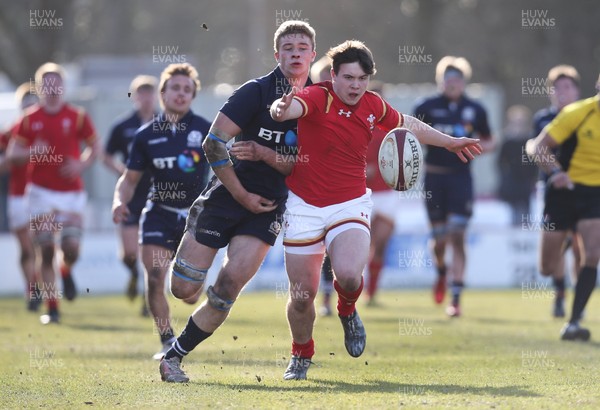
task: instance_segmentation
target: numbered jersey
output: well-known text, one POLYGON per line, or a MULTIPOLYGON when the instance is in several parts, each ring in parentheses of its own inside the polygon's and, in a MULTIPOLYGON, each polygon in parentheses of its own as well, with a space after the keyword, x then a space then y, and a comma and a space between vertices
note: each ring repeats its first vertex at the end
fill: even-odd
POLYGON ((163 115, 141 127, 136 135, 131 150, 127 168, 138 171, 148 171, 153 177, 152 191, 149 197, 153 202, 164 205, 177 208, 186 208, 190 206, 205 186, 208 170, 208 165, 202 149, 202 143, 209 130, 210 122, 190 111, 176 124, 170 124, 163 115))
MULTIPOLYGON (((238 138, 239 141, 254 141, 284 155, 297 154, 297 121, 293 120, 282 122, 277 122, 272 119, 269 112, 271 104, 298 84, 290 84, 281 71, 279 66, 268 75, 248 81, 234 92, 220 111, 233 121, 242 131, 238 138)), ((287 197, 287 188, 284 175, 262 161, 237 161, 234 166, 236 174, 246 190, 264 197, 275 200, 287 197)), ((309 79, 305 85, 311 84, 309 79)))

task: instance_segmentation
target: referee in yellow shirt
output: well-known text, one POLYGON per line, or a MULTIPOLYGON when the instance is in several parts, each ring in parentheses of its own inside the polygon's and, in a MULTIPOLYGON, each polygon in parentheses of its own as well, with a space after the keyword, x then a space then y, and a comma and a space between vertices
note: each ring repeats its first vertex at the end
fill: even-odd
POLYGON ((544 225, 551 227, 556 223, 553 219, 560 218, 563 223, 567 218, 574 224, 583 241, 584 254, 575 291, 575 296, 570 320, 561 331, 561 340, 590 340, 590 331, 579 326, 580 317, 597 282, 597 268, 600 257, 600 75, 596 87, 598 92, 596 96, 573 103, 563 108, 554 120, 545 127, 528 149, 529 153, 540 168, 550 176, 548 183, 556 189, 567 189, 573 191, 571 206, 560 215, 544 214, 544 225), (575 147, 568 168, 563 169, 551 150, 571 139, 575 139, 575 147))

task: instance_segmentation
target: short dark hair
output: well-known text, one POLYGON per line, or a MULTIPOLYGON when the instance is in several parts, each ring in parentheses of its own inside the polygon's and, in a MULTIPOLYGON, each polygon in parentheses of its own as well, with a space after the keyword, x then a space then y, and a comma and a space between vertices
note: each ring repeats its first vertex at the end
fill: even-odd
POLYGON ((358 62, 365 74, 372 75, 376 73, 375 63, 371 52, 367 46, 363 42, 356 40, 348 40, 332 48, 327 52, 327 56, 332 60, 332 67, 335 74, 337 75, 341 64, 358 62))
POLYGON ((277 53, 279 50, 279 41, 282 37, 293 34, 301 34, 305 35, 311 39, 312 45, 312 49, 314 52, 316 45, 316 34, 314 29, 307 22, 296 20, 289 20, 282 23, 278 28, 274 34, 274 49, 277 53))

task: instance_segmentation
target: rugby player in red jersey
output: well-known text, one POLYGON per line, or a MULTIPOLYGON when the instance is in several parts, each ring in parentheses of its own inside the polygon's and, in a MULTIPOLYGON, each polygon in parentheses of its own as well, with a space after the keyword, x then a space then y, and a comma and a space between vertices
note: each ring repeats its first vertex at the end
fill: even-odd
POLYGON ((369 222, 372 204, 366 184, 366 150, 376 126, 386 131, 402 126, 412 130, 422 143, 441 146, 457 154, 465 162, 481 152, 479 140, 451 137, 432 128, 413 117, 400 114, 377 94, 367 91, 370 77, 376 71, 371 51, 361 42, 352 39, 331 49, 328 54, 332 61, 332 80, 307 87, 296 95, 286 94, 271 105, 271 115, 277 122, 298 118, 298 150, 306 161, 296 163, 286 181, 290 191, 286 206, 284 239, 286 268, 292 290, 286 311, 292 335, 292 357, 283 379, 305 379, 314 351, 312 333, 315 316, 314 299, 317 292, 320 270, 325 249, 330 256, 335 277, 334 286, 339 296, 337 310, 344 329, 346 350, 352 357, 360 357, 366 345, 366 332, 354 305, 363 288, 362 272, 368 260, 370 239, 369 222))
MULTIPOLYGON (((35 265, 35 250, 29 227, 29 215, 25 192, 27 181, 27 163, 16 163, 4 157, 0 160, 0 173, 6 171, 10 172, 8 187, 7 212, 9 229, 14 234, 18 241, 20 249, 20 263, 26 285, 27 310, 37 312, 40 302, 38 291, 38 276, 35 265)), ((31 89, 31 84, 27 82, 19 86, 15 92, 16 99, 22 111, 38 102, 38 97, 31 89)), ((17 124, 10 130, 0 136, 0 152, 6 151, 11 137, 16 130, 17 124)))
POLYGON ((92 165, 99 152, 99 146, 95 131, 90 119, 83 109, 70 105, 64 101, 64 69, 55 63, 45 63, 35 73, 36 90, 40 99, 39 106, 34 107, 24 115, 17 127, 13 143, 9 147, 8 156, 14 158, 28 158, 31 169, 31 178, 27 188, 27 193, 30 210, 30 228, 34 233, 36 243, 41 252, 42 295, 48 304, 48 315, 44 315, 40 318, 43 324, 59 321, 58 300, 63 295, 56 290, 56 274, 54 265, 55 245, 55 235, 60 233, 62 256, 60 270, 63 281, 64 298, 72 301, 76 296, 76 289, 71 273, 71 269, 78 258, 83 221, 83 214, 87 199, 82 177, 83 171, 92 165), (88 145, 82 153, 80 146, 81 142, 88 145))

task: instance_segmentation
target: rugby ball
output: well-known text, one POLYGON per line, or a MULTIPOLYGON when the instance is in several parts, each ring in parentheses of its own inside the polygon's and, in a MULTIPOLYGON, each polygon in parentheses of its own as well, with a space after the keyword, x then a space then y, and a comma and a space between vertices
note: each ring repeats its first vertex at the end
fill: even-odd
POLYGON ((378 157, 378 163, 381 176, 389 188, 399 191, 405 191, 410 189, 416 185, 418 181, 423 168, 423 155, 421 146, 415 135, 407 129, 403 128, 397 128, 390 131, 384 138, 380 146, 378 157))

